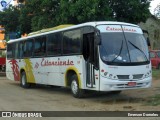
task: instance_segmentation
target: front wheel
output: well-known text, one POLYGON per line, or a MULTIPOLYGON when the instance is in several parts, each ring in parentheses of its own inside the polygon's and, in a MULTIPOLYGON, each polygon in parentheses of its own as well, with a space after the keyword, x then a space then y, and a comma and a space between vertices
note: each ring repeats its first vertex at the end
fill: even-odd
POLYGON ((84 90, 80 89, 79 87, 77 75, 73 75, 71 78, 71 91, 74 97, 78 98, 82 98, 84 94, 84 90))
POLYGON ((28 88, 32 85, 29 83, 27 83, 27 79, 26 74, 25 72, 22 72, 21 77, 20 83, 21 87, 26 88, 28 88))

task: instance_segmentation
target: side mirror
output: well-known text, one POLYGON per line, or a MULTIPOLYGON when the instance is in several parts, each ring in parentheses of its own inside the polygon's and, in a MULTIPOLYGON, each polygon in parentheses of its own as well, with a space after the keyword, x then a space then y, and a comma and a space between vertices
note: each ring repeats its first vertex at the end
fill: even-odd
POLYGON ((150 47, 151 46, 149 38, 149 34, 147 30, 142 30, 144 34, 144 36, 146 40, 148 47, 150 47))
POLYGON ((149 38, 147 37, 146 41, 147 39, 147 45, 150 46, 151 46, 149 38))

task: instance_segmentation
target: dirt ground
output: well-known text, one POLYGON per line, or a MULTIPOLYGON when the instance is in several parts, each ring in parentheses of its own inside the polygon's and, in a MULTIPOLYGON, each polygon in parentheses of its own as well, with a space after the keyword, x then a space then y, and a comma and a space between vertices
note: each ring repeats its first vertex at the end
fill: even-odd
POLYGON ((43 111, 160 111, 160 105, 154 105, 154 101, 155 102, 157 102, 154 98, 154 96, 160 94, 160 80, 153 80, 153 83, 151 88, 146 89, 132 90, 124 91, 118 95, 114 95, 109 93, 103 93, 87 92, 85 98, 81 99, 74 98, 71 94, 70 89, 64 88, 53 88, 46 86, 39 85, 30 89, 26 89, 19 87, 19 83, 12 81, 8 80, 4 77, 0 77, 0 110, 1 111, 15 110, 20 111, 30 111, 34 110, 43 111), (147 104, 151 102, 153 103, 153 104, 147 104))

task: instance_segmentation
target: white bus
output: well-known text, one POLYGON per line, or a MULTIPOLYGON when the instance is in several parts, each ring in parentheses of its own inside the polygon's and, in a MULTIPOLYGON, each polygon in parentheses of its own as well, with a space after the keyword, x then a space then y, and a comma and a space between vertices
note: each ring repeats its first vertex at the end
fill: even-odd
POLYGON ((31 84, 40 84, 62 86, 71 88, 71 91, 74 97, 83 97, 84 90, 107 91, 115 91, 116 94, 123 90, 137 89, 142 88, 147 88, 151 86, 152 76, 151 65, 149 55, 148 47, 142 31, 139 26, 132 24, 125 23, 121 22, 109 22, 91 22, 85 23, 43 33, 36 34, 31 36, 10 41, 7 44, 7 50, 6 73, 8 79, 16 81, 20 81, 20 85, 25 88, 31 87, 31 84))

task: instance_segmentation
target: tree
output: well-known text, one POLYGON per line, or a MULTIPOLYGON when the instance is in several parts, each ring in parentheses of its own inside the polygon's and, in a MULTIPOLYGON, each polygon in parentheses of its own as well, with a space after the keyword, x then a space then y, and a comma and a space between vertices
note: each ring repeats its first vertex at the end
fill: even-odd
POLYGON ((19 23, 19 28, 23 35, 23 33, 30 33, 32 31, 31 24, 32 15, 30 13, 30 9, 25 8, 27 7, 22 7, 20 11, 19 21, 20 25, 19 23))
POLYGON ((89 21, 97 21, 112 20, 111 11, 108 5, 108 1, 106 0, 60 0, 60 5, 58 10, 58 14, 56 14, 56 18, 57 24, 62 24, 66 23, 75 24, 81 23, 89 21))
POLYGON ((36 31, 41 29, 46 28, 53 26, 55 26, 55 19, 54 21, 55 17, 56 11, 59 1, 58 3, 59 0, 33 0, 31 1, 26 1, 26 2, 25 6, 21 9, 20 22, 21 20, 21 28, 23 32, 24 34, 24 32, 28 33, 32 31, 36 31))
POLYGON ((17 30, 18 28, 19 22, 19 18, 20 12, 19 14, 20 11, 16 8, 11 6, 7 9, 5 9, 5 10, 0 12, 0 25, 4 26, 6 32, 12 32, 17 30))
POLYGON ((144 22, 150 15, 149 9, 149 4, 150 4, 149 0, 86 0, 60 0, 59 14, 57 14, 56 19, 57 17, 57 22, 62 23, 73 23, 75 24, 84 22, 89 21, 98 21, 113 20, 126 22, 135 23, 144 22))
POLYGON ((21 8, 18 9, 11 7, 3 12, 0 12, 0 24, 5 26, 6 30, 13 31, 17 30, 18 29, 23 33, 28 33, 42 29, 51 27, 56 26, 62 24, 77 24, 85 22, 94 21, 112 21, 112 20, 116 21, 120 21, 132 23, 138 23, 142 21, 143 22, 150 16, 149 7, 149 1, 151 0, 26 0, 25 4, 26 5, 21 8))
POLYGON ((110 0, 109 5, 112 11, 112 15, 114 19, 115 18, 118 21, 130 22, 131 23, 136 23, 136 24, 141 22, 145 22, 146 20, 150 15, 149 9, 148 9, 150 4, 150 0, 110 0))

